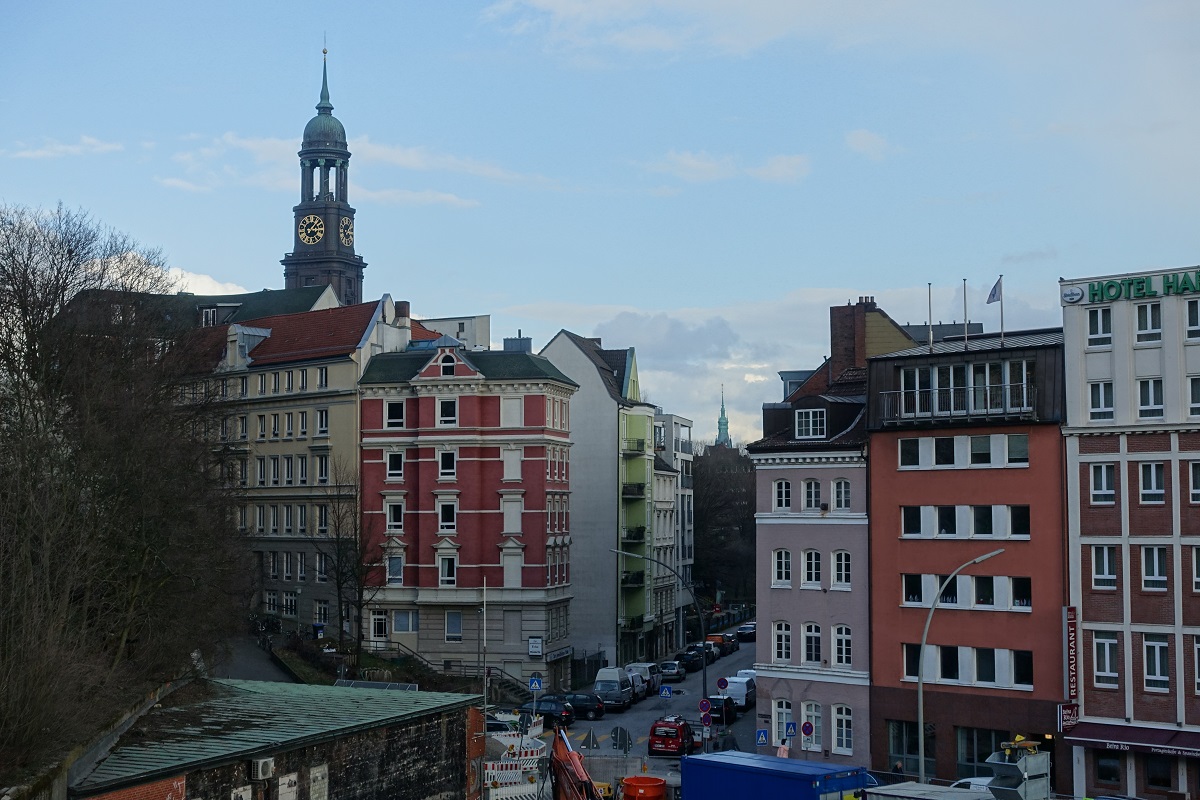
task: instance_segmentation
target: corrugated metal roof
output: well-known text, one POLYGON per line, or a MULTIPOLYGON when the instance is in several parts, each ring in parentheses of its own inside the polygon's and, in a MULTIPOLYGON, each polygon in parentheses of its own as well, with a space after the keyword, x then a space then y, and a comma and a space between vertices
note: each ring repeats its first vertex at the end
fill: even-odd
POLYGON ((196 681, 167 696, 121 736, 112 752, 71 789, 88 795, 133 781, 140 782, 213 764, 289 750, 308 742, 325 740, 357 730, 383 727, 437 712, 444 712, 480 703, 480 696, 439 692, 414 692, 221 679, 196 681))
POLYGON ((1063 330, 1059 328, 1012 332, 1005 334, 1002 341, 999 333, 990 333, 985 335, 968 337, 964 348, 963 338, 935 342, 931 350, 928 345, 922 345, 887 354, 871 357, 871 361, 886 359, 975 352, 1024 349, 1041 347, 1062 346, 1064 342, 1063 330))

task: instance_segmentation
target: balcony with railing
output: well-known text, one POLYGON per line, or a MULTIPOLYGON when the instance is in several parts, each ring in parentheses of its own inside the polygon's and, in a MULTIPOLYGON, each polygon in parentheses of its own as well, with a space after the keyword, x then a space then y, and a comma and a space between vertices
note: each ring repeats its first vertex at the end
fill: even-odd
POLYGON ((646 450, 646 440, 643 438, 635 439, 622 439, 621 444, 622 454, 628 456, 636 456, 645 454, 646 450))
POLYGON ((645 582, 645 571, 624 571, 621 576, 621 586, 624 588, 634 588, 644 586, 645 582))
POLYGON ((693 453, 693 447, 691 439, 683 439, 677 438, 675 441, 675 448, 677 452, 689 455, 693 453))
POLYGON ((623 528, 622 527, 621 536, 622 543, 641 543, 645 541, 646 535, 646 526, 632 526, 623 528))
POLYGON ((907 390, 882 392, 878 396, 880 420, 885 425, 907 425, 931 421, 972 420, 979 421, 1009 419, 1036 420, 1036 386, 1019 383, 967 388, 967 387, 907 390))
POLYGON ((643 483, 622 483, 622 497, 628 499, 642 499, 645 497, 647 484, 643 483))

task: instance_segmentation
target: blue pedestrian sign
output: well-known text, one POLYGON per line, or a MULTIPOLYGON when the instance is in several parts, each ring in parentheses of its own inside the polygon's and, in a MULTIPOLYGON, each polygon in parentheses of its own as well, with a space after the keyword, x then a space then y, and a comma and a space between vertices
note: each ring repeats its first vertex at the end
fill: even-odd
POLYGON ((670 699, 672 696, 672 687, 664 685, 660 688, 659 693, 660 698, 670 699))
POLYGON ((542 691, 543 688, 541 679, 537 677, 531 677, 529 681, 528 687, 530 691, 542 691))
POLYGON ((756 729, 756 746, 768 746, 768 729, 756 729))
POLYGON ((795 721, 790 721, 785 723, 785 737, 791 739, 795 738, 797 734, 797 729, 795 721))

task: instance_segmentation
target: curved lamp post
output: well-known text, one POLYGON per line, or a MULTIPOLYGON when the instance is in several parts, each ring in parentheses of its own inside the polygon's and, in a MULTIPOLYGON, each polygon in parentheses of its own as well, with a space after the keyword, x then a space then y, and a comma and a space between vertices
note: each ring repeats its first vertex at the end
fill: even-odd
MULTIPOLYGON (((700 630, 700 641, 702 645, 702 682, 703 698, 708 699, 707 666, 707 651, 703 647, 705 639, 705 631, 704 618, 694 589, 692 584, 687 584, 679 573, 669 565, 659 559, 618 549, 610 549, 611 552, 630 558, 636 558, 655 563, 660 565, 672 573, 678 580, 681 587, 688 588, 691 592, 700 630)), ((707 737, 704 741, 704 748, 707 753, 708 742, 707 737)), ((686 619, 685 621, 685 647, 686 645, 686 619)))
POLYGON ((978 564, 1004 552, 1004 547, 970 560, 957 567, 940 585, 934 597, 933 602, 927 616, 918 652, 918 676, 917 686, 918 696, 917 723, 919 770, 919 783, 925 783, 925 750, 923 692, 924 654, 928 633, 933 615, 937 608, 942 594, 945 588, 961 571, 970 566, 978 564))

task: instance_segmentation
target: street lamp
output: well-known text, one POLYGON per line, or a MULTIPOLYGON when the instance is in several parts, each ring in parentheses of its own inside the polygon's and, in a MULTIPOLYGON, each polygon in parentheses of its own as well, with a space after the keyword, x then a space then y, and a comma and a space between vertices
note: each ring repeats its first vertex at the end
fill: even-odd
MULTIPOLYGON (((693 584, 685 584, 684 579, 674 568, 662 561, 655 558, 617 549, 610 549, 610 551, 627 557, 643 559, 660 565, 672 573, 678 580, 681 587, 687 588, 691 591, 700 629, 700 639, 702 646, 702 683, 703 699, 708 699, 707 665, 708 661, 707 652, 703 645, 705 638, 705 630, 703 614, 693 584)), ((705 752, 707 752, 708 739, 704 739, 705 752)), ((685 640, 686 638, 686 620, 685 622, 685 640)))
POLYGON ((957 567, 940 585, 935 595, 926 619, 918 653, 918 674, 917 688, 918 692, 917 727, 919 770, 919 783, 925 783, 925 748, 923 694, 924 653, 929 629, 933 614, 937 609, 942 593, 947 585, 964 569, 970 566, 978 564, 1004 552, 1004 547, 970 560, 957 567))

